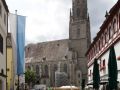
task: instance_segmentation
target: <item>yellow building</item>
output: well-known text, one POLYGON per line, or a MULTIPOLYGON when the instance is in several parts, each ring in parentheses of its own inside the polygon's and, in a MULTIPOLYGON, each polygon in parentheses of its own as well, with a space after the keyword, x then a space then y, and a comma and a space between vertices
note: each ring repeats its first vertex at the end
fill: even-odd
POLYGON ((14 84, 14 78, 13 80, 14 76, 12 75, 14 75, 13 70, 13 65, 14 67, 13 63, 14 65, 13 60, 13 56, 12 52, 13 54, 12 50, 12 46, 11 35, 12 34, 8 33, 7 40, 7 90, 10 90, 10 88, 13 88, 14 84))

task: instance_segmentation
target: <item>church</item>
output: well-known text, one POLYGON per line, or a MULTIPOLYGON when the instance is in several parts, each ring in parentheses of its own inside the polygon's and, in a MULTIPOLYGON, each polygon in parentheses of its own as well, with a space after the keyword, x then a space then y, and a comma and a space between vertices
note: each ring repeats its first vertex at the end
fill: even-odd
POLYGON ((34 44, 30 44, 26 46, 25 50, 26 68, 26 69, 30 69, 36 72, 37 82, 40 84, 44 84, 48 86, 54 87, 66 85, 70 85, 81 86, 82 83, 87 83, 87 75, 88 77, 87 69, 87 58, 85 55, 85 54, 89 47, 91 43, 91 42, 90 21, 87 8, 87 0, 72 0, 72 8, 70 11, 69 31, 69 38, 67 39, 51 41, 34 44))

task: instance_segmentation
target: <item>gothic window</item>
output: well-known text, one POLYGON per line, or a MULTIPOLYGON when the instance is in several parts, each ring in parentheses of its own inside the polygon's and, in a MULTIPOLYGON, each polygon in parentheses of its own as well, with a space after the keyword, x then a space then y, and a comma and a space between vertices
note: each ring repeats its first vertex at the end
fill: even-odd
POLYGON ((67 64, 64 64, 64 72, 68 73, 67 72, 67 64))
POLYGON ((39 75, 39 67, 40 66, 36 65, 36 74, 39 75))
POLYGON ((46 80, 44 80, 43 83, 46 84, 46 80))
POLYGON ((80 15, 80 10, 81 9, 77 8, 77 17, 81 16, 80 15))
POLYGON ((80 36, 80 29, 77 29, 77 36, 80 36))
POLYGON ((54 71, 57 71, 58 68, 56 64, 54 64, 54 71))
POLYGON ((0 34, 0 51, 3 55, 3 38, 0 34))
POLYGON ((45 65, 45 75, 48 76, 48 67, 49 66, 45 65))

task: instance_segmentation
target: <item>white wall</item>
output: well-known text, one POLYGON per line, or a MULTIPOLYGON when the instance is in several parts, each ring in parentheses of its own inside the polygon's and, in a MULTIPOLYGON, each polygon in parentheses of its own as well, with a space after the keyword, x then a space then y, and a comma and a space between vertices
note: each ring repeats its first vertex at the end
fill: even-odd
MULTIPOLYGON (((6 44, 7 30, 7 13, 5 9, 1 0, 0 1, 0 3, 2 7, 2 15, 0 15, 0 33, 3 38, 3 53, 4 54, 0 53, 0 73, 2 68, 4 71, 5 76, 6 74, 6 44), (6 14, 6 26, 4 23, 4 14, 6 14)), ((6 78, 2 77, 0 77, 0 78, 3 82, 4 89, 2 90, 6 90, 6 78)))

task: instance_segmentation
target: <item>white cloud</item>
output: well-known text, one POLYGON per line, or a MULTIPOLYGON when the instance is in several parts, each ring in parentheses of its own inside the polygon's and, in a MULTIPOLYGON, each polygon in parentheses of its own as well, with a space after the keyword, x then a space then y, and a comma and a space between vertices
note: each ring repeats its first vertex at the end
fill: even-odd
MULTIPOLYGON (((18 9, 18 14, 24 15, 27 16, 26 29, 26 43, 37 42, 41 42, 50 40, 54 40, 59 39, 68 38, 69 30, 69 11, 72 6, 71 7, 72 2, 71 1, 73 0, 6 0, 7 3, 10 10, 10 12, 14 13, 14 10, 18 9)), ((97 31, 98 33, 99 28, 102 23, 104 19, 105 11, 110 9, 116 2, 118 0, 88 0, 88 10, 90 14, 91 24, 91 28, 92 36, 94 37, 96 33, 97 31)))

